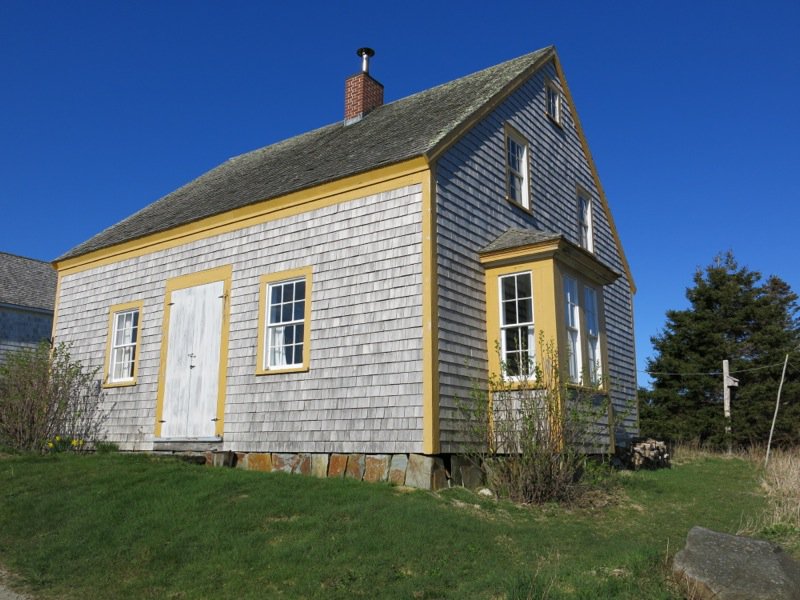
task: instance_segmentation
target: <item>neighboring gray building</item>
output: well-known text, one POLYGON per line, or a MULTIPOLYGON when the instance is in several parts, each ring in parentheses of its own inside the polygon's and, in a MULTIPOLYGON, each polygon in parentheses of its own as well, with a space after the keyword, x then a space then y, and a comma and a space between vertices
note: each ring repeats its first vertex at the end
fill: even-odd
POLYGON ((637 433, 636 382, 632 312, 633 280, 554 48, 550 47, 385 105, 382 86, 364 70, 346 80, 345 120, 234 158, 67 252, 54 262, 61 276, 55 339, 72 343, 76 359, 103 368, 106 396, 114 405, 106 433, 124 449, 212 448, 244 453, 339 453, 448 455, 462 449, 456 398, 468 396, 472 379, 484 380, 500 366, 494 343, 512 368, 541 356, 538 334, 555 344, 566 375, 576 384, 600 384, 621 419, 617 442, 637 433))
POLYGON ((37 260, 0 252, 0 362, 7 352, 25 347, 33 347, 51 337, 57 278, 56 272, 50 264, 37 260))

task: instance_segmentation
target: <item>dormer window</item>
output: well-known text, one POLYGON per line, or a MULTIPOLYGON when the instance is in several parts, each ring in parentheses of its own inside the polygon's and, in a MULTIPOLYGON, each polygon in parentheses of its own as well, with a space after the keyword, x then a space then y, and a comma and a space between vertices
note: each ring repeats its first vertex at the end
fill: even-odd
POLYGON ((545 86, 546 96, 546 111, 548 116, 557 124, 561 125, 561 97, 560 90, 553 81, 548 81, 545 86))
POLYGON ((506 127, 506 192, 508 200, 530 211, 528 155, 528 144, 524 137, 509 127, 506 127))

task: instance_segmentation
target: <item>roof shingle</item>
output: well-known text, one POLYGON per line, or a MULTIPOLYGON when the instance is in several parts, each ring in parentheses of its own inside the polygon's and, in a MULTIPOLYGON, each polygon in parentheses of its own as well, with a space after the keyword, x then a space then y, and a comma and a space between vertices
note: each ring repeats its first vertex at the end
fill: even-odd
POLYGON ((65 253, 56 260, 71 258, 286 194, 431 153, 445 138, 484 106, 498 96, 553 50, 548 47, 379 107, 354 124, 336 123, 233 158, 65 253))
POLYGON ((0 252, 0 303, 53 311, 55 301, 57 278, 56 272, 50 264, 38 260, 0 252))

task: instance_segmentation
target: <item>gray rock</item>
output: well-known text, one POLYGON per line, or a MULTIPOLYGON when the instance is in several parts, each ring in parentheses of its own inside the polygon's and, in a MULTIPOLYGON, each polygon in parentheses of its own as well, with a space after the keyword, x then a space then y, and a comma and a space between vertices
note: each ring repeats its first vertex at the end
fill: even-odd
POLYGON ((312 457, 311 472, 312 476, 325 478, 327 475, 329 459, 328 454, 314 454, 312 457))
POLYGON ((406 474, 408 463, 408 457, 404 454, 397 454, 392 456, 390 465, 389 476, 389 482, 394 485, 404 485, 405 483, 406 474))
POLYGON ((483 473, 481 469, 474 464, 474 462, 467 457, 462 455, 453 455, 451 458, 451 485, 462 486, 469 489, 477 489, 483 485, 483 473))
POLYGON ((438 489, 446 486, 446 475, 443 462, 441 458, 415 454, 410 454, 408 458, 408 464, 406 472, 405 485, 411 487, 426 490, 438 489))
POLYGON ((777 545, 764 541, 721 533, 697 526, 688 533, 686 547, 675 556, 672 569, 676 578, 690 590, 693 598, 700 600, 710 599, 719 600, 800 600, 800 563, 789 556, 777 545))

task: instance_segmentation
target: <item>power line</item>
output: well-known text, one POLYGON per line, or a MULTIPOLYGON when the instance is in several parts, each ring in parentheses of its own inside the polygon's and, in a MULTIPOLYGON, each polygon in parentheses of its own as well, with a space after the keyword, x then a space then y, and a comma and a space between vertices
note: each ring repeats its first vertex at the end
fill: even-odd
MULTIPOLYGON (((663 372, 659 371, 637 370, 637 372, 647 374, 653 376, 659 375, 664 376, 719 376, 723 374, 721 371, 703 372, 663 372)), ((784 362, 779 362, 773 364, 730 371, 729 374, 735 374, 760 370, 782 366, 784 362)))

